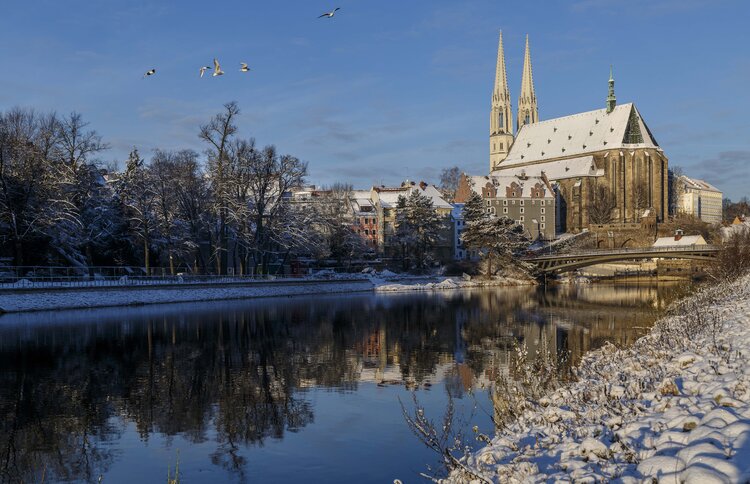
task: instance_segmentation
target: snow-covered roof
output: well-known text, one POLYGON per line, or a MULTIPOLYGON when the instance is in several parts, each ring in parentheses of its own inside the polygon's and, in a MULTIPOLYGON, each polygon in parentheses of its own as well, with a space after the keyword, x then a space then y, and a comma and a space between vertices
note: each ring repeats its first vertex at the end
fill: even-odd
POLYGON ((686 188, 691 189, 710 191, 721 193, 719 189, 703 180, 688 177, 684 175, 680 177, 680 181, 685 184, 686 188))
POLYGON ((653 245, 655 247, 680 246, 703 245, 707 244, 704 238, 700 235, 693 235, 689 236, 675 237, 677 236, 662 237, 658 238, 653 245))
POLYGON ((488 184, 492 184, 497 191, 497 197, 502 198, 506 198, 506 189, 515 183, 517 188, 515 198, 532 198, 531 190, 541 183, 544 188, 543 198, 554 198, 554 194, 551 188, 541 176, 519 176, 521 170, 516 169, 519 173, 503 175, 496 172, 489 176, 467 176, 472 191, 480 195, 484 195, 482 191, 488 184))
POLYGON ((579 157, 521 166, 511 166, 505 167, 503 162, 500 164, 499 169, 492 172, 493 175, 502 176, 510 176, 525 175, 531 177, 536 177, 541 176, 543 172, 548 180, 552 181, 589 176, 604 176, 604 170, 596 168, 592 155, 588 155, 579 157))
POLYGON ((404 186, 396 188, 377 188, 379 198, 382 208, 395 208, 398 202, 399 196, 409 196, 413 190, 418 190, 420 194, 431 199, 434 208, 439 209, 452 209, 452 205, 443 199, 442 195, 438 189, 432 185, 421 184, 413 184, 409 183, 404 186))
POLYGON ((645 124, 634 104, 628 103, 616 106, 612 112, 608 113, 603 109, 547 120, 525 125, 520 129, 507 157, 500 165, 500 168, 572 156, 578 156, 614 148, 658 148, 658 144, 645 124), (626 132, 637 136, 626 139, 626 132), (634 124, 629 128, 632 111, 634 124), (640 142, 631 142, 637 137, 640 142))

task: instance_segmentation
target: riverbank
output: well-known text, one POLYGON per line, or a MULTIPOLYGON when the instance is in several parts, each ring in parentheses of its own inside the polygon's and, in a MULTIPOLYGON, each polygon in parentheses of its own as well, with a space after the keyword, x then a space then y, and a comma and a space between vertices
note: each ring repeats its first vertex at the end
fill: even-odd
POLYGON ((324 279, 282 280, 236 283, 230 282, 144 285, 123 287, 100 286, 94 287, 79 287, 15 288, 11 290, 0 290, 0 313, 23 312, 68 309, 78 309, 187 302, 195 302, 274 297, 287 297, 303 295, 364 292, 397 292, 450 290, 481 287, 521 285, 524 281, 507 278, 489 280, 465 280, 461 278, 435 277, 416 277, 402 276, 391 274, 373 274, 365 276, 324 279))
MULTIPOLYGON (((707 287, 674 306, 670 315, 658 321, 651 332, 626 350, 607 345, 585 357, 576 371, 577 381, 563 386, 536 402, 532 402, 520 418, 498 433, 485 448, 467 458, 465 464, 477 483, 482 479, 493 482, 538 482, 557 481, 598 482, 619 479, 623 482, 640 482, 654 477, 660 482, 747 482, 750 477, 750 275, 738 281, 707 287)), ((469 482, 473 477, 455 470, 448 481, 469 482)))

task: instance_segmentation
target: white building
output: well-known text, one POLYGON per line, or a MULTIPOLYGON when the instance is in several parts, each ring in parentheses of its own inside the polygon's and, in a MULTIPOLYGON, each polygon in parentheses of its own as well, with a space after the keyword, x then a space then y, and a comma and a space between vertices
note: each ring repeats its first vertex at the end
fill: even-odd
POLYGON ((722 220, 722 192, 707 182, 685 176, 682 176, 677 180, 679 193, 678 210, 682 213, 694 216, 707 223, 720 223, 722 220))

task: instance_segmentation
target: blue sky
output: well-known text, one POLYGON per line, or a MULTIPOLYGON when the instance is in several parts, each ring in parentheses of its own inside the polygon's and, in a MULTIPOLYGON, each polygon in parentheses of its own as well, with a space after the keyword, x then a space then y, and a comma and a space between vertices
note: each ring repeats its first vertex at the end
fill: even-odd
POLYGON ((488 113, 494 75, 498 29, 503 29, 511 94, 515 106, 520 87, 524 34, 530 34, 535 81, 541 120, 604 107, 609 65, 614 64, 618 102, 635 102, 669 159, 689 174, 716 184, 733 200, 750 193, 747 183, 750 163, 750 28, 750 2, 743 0, 578 0, 574 1, 320 0, 233 1, 153 0, 4 0, 0 24, 0 110, 21 106, 62 113, 79 111, 112 147, 103 157, 104 162, 123 160, 134 145, 145 154, 156 148, 204 150, 197 136, 199 126, 231 99, 240 102, 239 133, 309 161, 310 182, 321 184, 347 180, 359 187, 397 183, 405 178, 436 181, 441 168, 456 165, 471 173, 485 173, 488 163, 488 113), (197 77, 197 69, 217 56, 228 74, 218 79, 197 77), (335 6, 342 7, 333 20, 315 18, 335 6), (248 61, 254 72, 242 76, 238 71, 240 61, 248 61), (158 75, 143 81, 140 76, 154 66, 158 75))

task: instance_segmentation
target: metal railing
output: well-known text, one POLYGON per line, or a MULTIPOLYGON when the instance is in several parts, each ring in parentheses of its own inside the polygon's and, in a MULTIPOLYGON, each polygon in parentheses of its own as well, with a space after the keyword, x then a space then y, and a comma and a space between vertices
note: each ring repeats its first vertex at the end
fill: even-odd
POLYGON ((148 272, 144 268, 122 267, 97 267, 83 268, 40 266, 8 266, 0 268, 0 289, 74 288, 89 287, 118 287, 174 285, 233 284, 269 281, 332 280, 362 279, 366 276, 360 272, 347 272, 340 268, 312 269, 304 273, 286 274, 256 274, 234 275, 197 274, 177 273, 173 276, 168 268, 151 268, 148 272))
POLYGON ((594 250, 572 251, 560 254, 533 256, 527 258, 527 260, 553 260, 569 258, 591 257, 637 253, 643 253, 647 257, 652 254, 667 253, 714 253, 720 250, 720 246, 708 245, 691 245, 689 246, 673 246, 653 247, 594 250))

